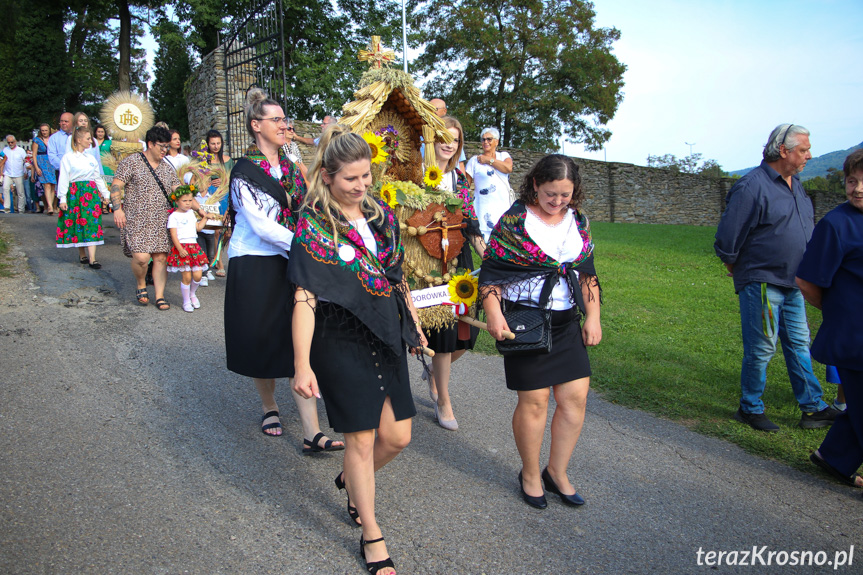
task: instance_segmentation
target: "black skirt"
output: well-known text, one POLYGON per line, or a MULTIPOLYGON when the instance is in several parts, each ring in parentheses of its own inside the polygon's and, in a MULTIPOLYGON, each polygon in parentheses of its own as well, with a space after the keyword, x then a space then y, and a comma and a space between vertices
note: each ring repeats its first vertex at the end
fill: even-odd
POLYGON ((248 255, 231 258, 227 279, 224 309, 224 321, 227 367, 230 371, 249 377, 264 379, 294 377, 294 368, 291 323, 291 312, 293 293, 288 278, 288 260, 281 256, 258 256, 248 255))
POLYGON ((545 388, 590 376, 591 372, 588 355, 581 333, 581 327, 574 309, 570 310, 552 312, 552 343, 550 353, 544 354, 517 356, 504 356, 505 375, 507 387, 512 390, 525 391, 545 388))
POLYGON ((379 428, 385 398, 389 395, 396 421, 414 417, 416 411, 411 392, 407 362, 408 352, 404 351, 398 357, 381 346, 370 344, 370 335, 346 326, 338 317, 317 313, 315 320, 315 330, 310 353, 310 362, 324 401, 330 426, 335 432, 346 433, 379 428))

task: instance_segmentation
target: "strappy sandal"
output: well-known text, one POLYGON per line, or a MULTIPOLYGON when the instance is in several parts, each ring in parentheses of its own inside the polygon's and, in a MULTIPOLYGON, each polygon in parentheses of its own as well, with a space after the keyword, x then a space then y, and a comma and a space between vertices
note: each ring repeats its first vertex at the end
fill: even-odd
POLYGON ((147 289, 146 287, 141 289, 136 289, 135 295, 139 305, 145 306, 149 304, 149 299, 147 289))
POLYGON ((166 311, 170 309, 170 304, 163 298, 159 298, 155 300, 154 304, 160 312, 161 311, 166 311))
POLYGON ((334 445, 334 440, 328 439, 322 448, 319 443, 322 438, 326 437, 323 432, 318 432, 311 441, 304 438, 303 442, 302 455, 306 456, 321 452, 336 451, 344 450, 344 445, 334 445))
POLYGON ((262 425, 261 430, 263 434, 269 436, 273 437, 277 437, 281 436, 281 432, 282 427, 278 419, 276 422, 264 425, 263 422, 272 417, 279 417, 279 412, 275 410, 267 412, 263 415, 262 420, 262 425), (272 429, 277 429, 281 431, 279 433, 267 433, 267 431, 272 429))
POLYGON ((87 256, 82 256, 79 258, 79 262, 82 264, 88 264, 89 262, 89 257, 87 256))
POLYGON ((390 557, 380 561, 372 562, 366 561, 365 546, 366 545, 384 541, 383 537, 368 541, 365 541, 361 535, 360 544, 360 548, 361 556, 366 565, 366 569, 373 575, 386 568, 390 568, 395 569, 394 563, 390 557))
POLYGON ((335 485, 340 490, 344 489, 346 491, 347 499, 347 511, 355 526, 361 526, 358 511, 355 506, 351 505, 349 492, 348 492, 343 476, 344 472, 342 471, 335 479, 335 485))

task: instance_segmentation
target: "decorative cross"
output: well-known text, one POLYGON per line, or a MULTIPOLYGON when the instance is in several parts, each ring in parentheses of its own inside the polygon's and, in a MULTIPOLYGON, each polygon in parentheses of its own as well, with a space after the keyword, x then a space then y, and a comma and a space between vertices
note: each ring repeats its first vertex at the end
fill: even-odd
POLYGON ((380 36, 372 36, 367 50, 363 49, 359 50, 358 57, 359 61, 365 61, 370 62, 370 66, 373 66, 378 69, 382 68, 383 63, 388 66, 395 60, 395 53, 391 50, 384 50, 380 41, 380 36))

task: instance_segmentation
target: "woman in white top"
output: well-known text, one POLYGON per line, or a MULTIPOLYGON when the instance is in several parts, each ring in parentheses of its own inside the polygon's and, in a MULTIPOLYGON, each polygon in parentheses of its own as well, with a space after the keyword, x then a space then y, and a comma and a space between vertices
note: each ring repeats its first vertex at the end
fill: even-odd
POLYGON ((568 479, 568 466, 583 425, 591 371, 586 347, 598 345, 602 337, 600 318, 600 290, 593 259, 593 248, 588 219, 580 210, 584 197, 578 168, 571 157, 554 154, 541 159, 525 176, 518 199, 500 219, 490 238, 479 278, 490 334, 499 342, 503 340, 503 332, 517 330, 517 325, 507 322, 518 313, 537 316, 536 307, 550 308, 550 348, 517 355, 504 354, 506 386, 518 393, 518 401, 512 420, 515 442, 522 461, 522 469, 518 474, 521 495, 526 504, 543 509, 548 505, 542 488, 558 495, 564 504, 574 506, 585 503, 568 479), (546 424, 549 400, 552 390, 556 401, 551 426, 551 440, 547 467, 541 471, 540 456, 546 424))
POLYGON ((305 180, 307 173, 307 169, 303 162, 303 159, 301 151, 295 139, 295 131, 293 119, 287 118, 288 125, 286 132, 286 142, 283 148, 289 159, 298 166, 303 177, 305 180))
POLYGON ((491 127, 482 129, 481 137, 482 154, 471 158, 466 165, 465 169, 468 182, 474 185, 474 206, 482 235, 487 243, 492 230, 500 217, 511 206, 509 175, 513 169, 513 160, 507 152, 496 152, 500 136, 498 129, 491 127))
MULTIPOLYGON (((256 141, 236 163, 231 173, 229 207, 233 228, 228 255, 230 259, 225 296, 224 319, 227 367, 230 371, 253 378, 263 405, 262 432, 270 437, 283 434, 275 394, 275 378, 292 378, 294 374, 291 331, 291 312, 293 296, 287 274, 289 254, 296 224, 296 212, 305 194, 305 186, 298 169, 280 150, 285 142, 286 120, 281 106, 258 88, 248 92, 245 108, 247 132, 256 141)), ((304 432, 303 454, 344 449, 343 442, 330 440, 320 431, 315 398, 305 399, 294 393, 304 432)))
POLYGON ((93 143, 89 128, 84 126, 76 126, 69 140, 73 142, 72 150, 64 155, 61 161, 59 180, 57 191, 60 209, 56 238, 57 248, 78 247, 80 263, 89 263, 89 267, 96 269, 102 268, 95 256, 95 246, 104 244, 101 217, 103 212, 102 201, 109 202, 110 194, 103 179, 101 166, 91 154, 87 153, 93 143))
POLYGON ((165 155, 165 159, 173 166, 175 170, 179 170, 184 165, 190 163, 190 158, 187 156, 181 153, 182 143, 180 133, 176 130, 169 130, 171 137, 167 154, 165 155))
MULTIPOLYGON (((84 112, 79 112, 74 115, 73 122, 73 128, 78 127, 85 127, 93 136, 93 128, 91 125, 89 117, 84 112)), ((101 151, 99 146, 94 139, 91 139, 91 143, 89 148, 85 151, 94 157, 99 165, 104 174, 101 158, 101 151)), ((66 148, 66 153, 72 151, 72 139, 71 137, 67 139, 66 148)))

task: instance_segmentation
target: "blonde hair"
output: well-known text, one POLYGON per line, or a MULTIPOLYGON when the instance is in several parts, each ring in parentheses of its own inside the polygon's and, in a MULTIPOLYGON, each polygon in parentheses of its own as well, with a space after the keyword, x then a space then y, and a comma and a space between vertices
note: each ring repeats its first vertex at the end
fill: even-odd
POLYGON ((87 129, 92 128, 92 124, 89 117, 86 113, 82 112, 78 112, 74 115, 72 123, 73 127, 78 127, 78 122, 79 118, 83 117, 87 119, 87 129))
MULTIPOLYGON (((72 144, 73 151, 77 151, 79 141, 83 136, 85 134, 90 134, 92 138, 92 136, 89 127, 81 126, 76 126, 73 128, 72 139, 73 137, 72 144)), ((82 151, 86 150, 85 147, 82 151)))
POLYGON ((459 134, 459 141, 457 149, 447 164, 445 172, 448 173, 455 169, 459 162, 463 148, 464 142, 464 134, 462 126, 458 120, 451 116, 447 115, 442 118, 446 129, 455 128, 459 134))
MULTIPOLYGON (((321 210, 328 219, 332 227, 335 242, 338 240, 337 216, 344 216, 341 206, 333 199, 328 186, 323 180, 322 171, 332 177, 347 164, 364 160, 371 161, 371 151, 367 142, 361 137, 351 131, 350 127, 340 124, 332 124, 326 128, 320 139, 311 168, 307 175, 307 183, 308 191, 301 208, 316 211, 321 210)), ((369 221, 383 221, 384 213, 379 204, 369 195, 367 190, 360 207, 363 213, 371 215, 369 221)))
POLYGON ((271 106, 281 107, 281 105, 270 97, 265 91, 259 88, 252 88, 247 92, 244 110, 246 117, 246 125, 247 131, 253 140, 256 140, 256 134, 252 129, 251 120, 261 120, 265 115, 264 107, 271 106))

